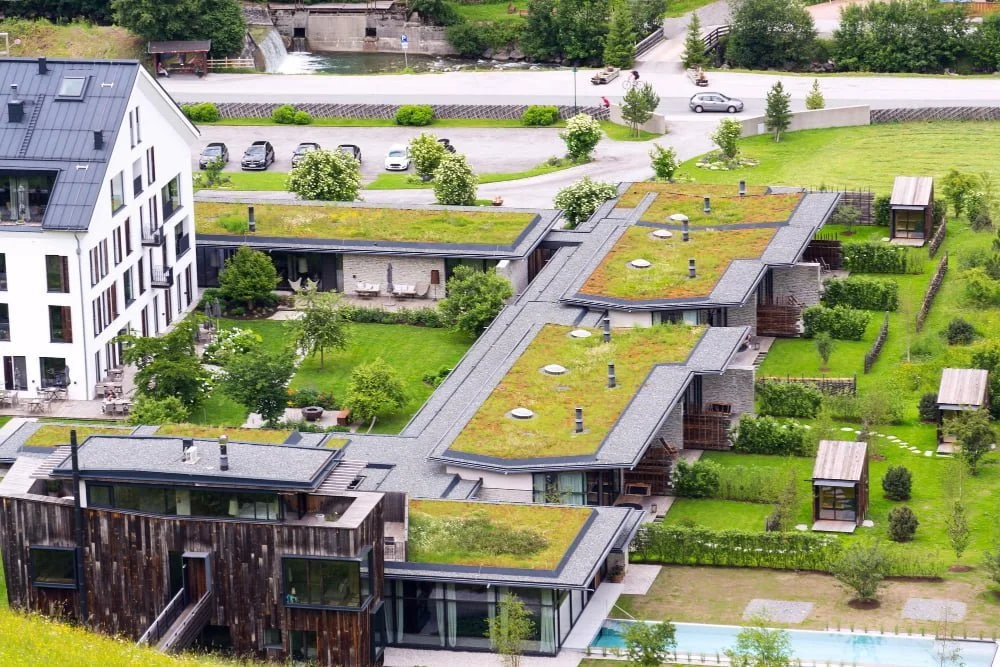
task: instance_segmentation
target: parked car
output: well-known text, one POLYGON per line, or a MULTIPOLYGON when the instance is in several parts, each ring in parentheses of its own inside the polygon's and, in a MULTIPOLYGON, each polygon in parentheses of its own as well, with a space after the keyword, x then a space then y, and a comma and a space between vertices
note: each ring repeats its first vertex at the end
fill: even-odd
POLYGON ((342 144, 337 146, 337 150, 347 153, 356 159, 360 164, 362 160, 362 156, 361 149, 357 145, 349 144, 342 144))
POLYGON ((205 169, 209 162, 221 159, 223 165, 228 164, 230 158, 227 146, 223 143, 219 142, 211 142, 204 148, 199 157, 199 165, 200 169, 205 169))
POLYGON ((241 160, 241 168, 244 170, 265 170, 274 162, 275 158, 274 150, 269 141, 254 141, 246 150, 241 160))
POLYGON ((437 141, 442 144, 447 151, 451 153, 455 153, 456 149, 451 143, 449 139, 445 138, 441 138, 437 141))
POLYGON ((396 144, 391 146, 384 161, 385 169, 391 171, 406 171, 410 165, 410 155, 408 146, 400 144, 396 144))
POLYGON ((694 95, 690 98, 689 104, 689 108, 696 113, 701 113, 704 111, 715 111, 733 113, 743 111, 744 107, 743 101, 737 98, 733 98, 717 92, 702 92, 694 95))
POLYGON ((309 152, 318 150, 322 147, 317 143, 311 142, 304 142, 299 144, 294 151, 291 160, 291 164, 293 168, 297 165, 300 160, 309 152))

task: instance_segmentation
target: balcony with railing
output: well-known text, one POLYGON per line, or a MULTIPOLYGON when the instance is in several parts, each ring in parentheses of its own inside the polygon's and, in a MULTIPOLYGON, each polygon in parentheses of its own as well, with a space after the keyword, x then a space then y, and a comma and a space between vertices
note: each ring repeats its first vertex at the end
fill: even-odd
POLYGON ((190 248, 190 234, 182 234, 175 237, 175 257, 179 258, 185 254, 190 248))
POLYGON ((730 447, 729 435, 732 417, 730 404, 713 403, 703 406, 699 409, 686 406, 683 418, 683 433, 684 449, 705 449, 724 450, 730 447))
POLYGON ((155 288, 163 288, 167 289, 173 286, 174 278, 172 267, 162 268, 164 267, 153 266, 151 269, 151 285, 155 288))
POLYGON ((164 245, 164 236, 162 228, 154 229, 143 226, 141 234, 141 243, 143 246, 154 247, 158 247, 164 245))

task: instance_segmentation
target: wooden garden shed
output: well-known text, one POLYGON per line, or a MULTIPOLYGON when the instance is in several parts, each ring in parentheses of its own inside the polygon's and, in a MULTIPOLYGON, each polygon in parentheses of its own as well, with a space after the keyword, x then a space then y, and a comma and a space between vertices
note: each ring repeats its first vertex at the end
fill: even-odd
POLYGON ((937 397, 938 419, 940 426, 938 430, 938 454, 953 454, 955 437, 946 434, 945 422, 961 411, 971 411, 989 407, 988 386, 988 371, 981 369, 967 369, 943 368, 937 397))
POLYGON ((897 176, 894 181, 890 202, 890 239, 892 243, 921 246, 932 236, 934 191, 932 177, 897 176))
POLYGON ((867 450, 867 442, 821 440, 819 444, 812 477, 813 491, 813 523, 812 530, 830 532, 852 532, 863 521, 867 511, 869 496, 869 476, 867 450))

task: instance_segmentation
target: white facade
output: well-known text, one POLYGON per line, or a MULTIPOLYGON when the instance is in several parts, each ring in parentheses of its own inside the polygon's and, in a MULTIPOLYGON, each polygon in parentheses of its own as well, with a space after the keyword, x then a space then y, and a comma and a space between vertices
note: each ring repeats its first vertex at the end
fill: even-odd
MULTIPOLYGON (((140 66, 118 134, 104 139, 114 142, 103 186, 92 208, 90 225, 86 233, 45 229, 40 226, 0 224, 0 273, 5 269, 6 281, 0 281, 0 387, 32 393, 64 378, 70 400, 94 398, 96 383, 103 381, 109 369, 120 365, 120 351, 112 339, 128 330, 152 336, 163 331, 197 305, 191 160, 190 149, 198 134, 159 86, 140 66), (164 240, 157 245, 150 240, 158 229, 164 240), (9 335, 3 335, 4 309, 9 323, 9 335)), ((104 168, 104 164, 91 164, 89 168, 104 168)))

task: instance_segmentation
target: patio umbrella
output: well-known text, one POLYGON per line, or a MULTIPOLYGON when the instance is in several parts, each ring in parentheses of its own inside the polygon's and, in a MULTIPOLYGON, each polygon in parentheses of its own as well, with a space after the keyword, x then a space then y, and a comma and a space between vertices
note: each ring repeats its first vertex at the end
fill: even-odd
POLYGON ((393 269, 391 261, 387 266, 387 272, 386 276, 387 288, 390 293, 394 290, 393 279, 393 269))

